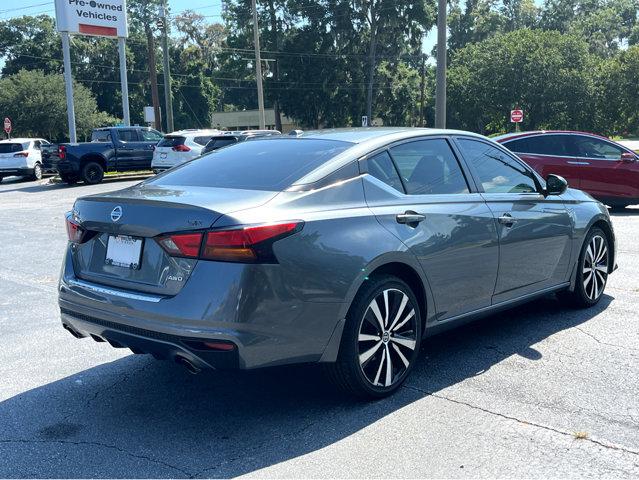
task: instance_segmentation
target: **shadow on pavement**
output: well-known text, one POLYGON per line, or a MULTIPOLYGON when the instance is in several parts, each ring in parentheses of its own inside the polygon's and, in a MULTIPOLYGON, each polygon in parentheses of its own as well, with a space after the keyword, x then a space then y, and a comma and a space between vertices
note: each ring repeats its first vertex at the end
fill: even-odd
MULTIPOLYGON (((70 188, 77 188, 80 193, 85 185, 82 183, 78 183, 71 185, 64 183, 55 183, 41 184, 42 180, 33 181, 26 179, 21 179, 18 177, 3 180, 0 186, 7 185, 16 185, 16 188, 0 189, 0 194, 12 192, 37 193, 70 188)), ((151 174, 147 175, 143 175, 127 176, 111 178, 107 175, 101 183, 104 184, 116 184, 120 182, 125 182, 136 181, 140 182, 151 176, 151 174)))
MULTIPOLYGON (((291 367, 249 372, 213 372, 192 376, 176 365, 133 355, 88 369, 77 374, 28 391, 0 403, 0 416, 3 426, 0 436, 0 477, 229 477, 245 474, 318 450, 342 440, 413 402, 471 377, 480 375, 509 356, 519 355, 533 362, 542 357, 535 344, 556 333, 582 324, 607 307, 614 298, 606 295, 596 307, 588 310, 570 310, 562 308, 553 296, 426 340, 421 357, 406 387, 390 398, 368 403, 346 398, 328 388, 318 369, 311 367, 291 367)), ((95 348, 109 348, 96 343, 95 348)))

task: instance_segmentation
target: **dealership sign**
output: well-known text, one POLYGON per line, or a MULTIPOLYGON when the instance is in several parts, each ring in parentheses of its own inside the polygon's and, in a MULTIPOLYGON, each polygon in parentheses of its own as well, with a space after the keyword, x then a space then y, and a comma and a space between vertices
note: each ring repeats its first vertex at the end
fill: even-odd
POLYGON ((75 34, 92 35, 97 36, 126 38, 128 34, 127 21, 126 0, 55 0, 57 31, 75 34))

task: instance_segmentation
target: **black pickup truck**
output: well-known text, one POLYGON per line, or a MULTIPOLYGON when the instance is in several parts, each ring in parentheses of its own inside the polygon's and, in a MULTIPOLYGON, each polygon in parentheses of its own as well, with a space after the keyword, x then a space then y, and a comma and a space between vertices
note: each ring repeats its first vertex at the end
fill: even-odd
POLYGON ((81 143, 63 143, 49 147, 42 152, 44 170, 57 172, 63 181, 69 184, 73 184, 80 180, 87 184, 96 184, 101 182, 106 171, 125 171, 150 169, 155 145, 163 138, 163 134, 151 128, 137 127, 106 127, 93 130, 91 142, 81 143))

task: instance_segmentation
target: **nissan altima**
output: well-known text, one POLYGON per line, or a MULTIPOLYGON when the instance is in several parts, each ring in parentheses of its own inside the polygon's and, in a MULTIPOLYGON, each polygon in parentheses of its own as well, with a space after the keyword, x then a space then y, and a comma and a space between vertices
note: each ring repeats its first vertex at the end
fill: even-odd
POLYGON ((401 128, 367 128, 317 131, 245 142, 196 159, 132 187, 109 193, 78 198, 66 220, 69 242, 59 284, 59 303, 63 327, 76 337, 86 337, 180 363, 193 373, 205 369, 247 369, 295 363, 322 363, 335 384, 358 396, 379 397, 393 393, 410 374, 425 336, 552 292, 569 305, 588 308, 600 301, 610 273, 615 269, 615 237, 606 207, 585 193, 568 187, 564 179, 551 173, 544 179, 508 150, 485 137, 461 131, 401 128))

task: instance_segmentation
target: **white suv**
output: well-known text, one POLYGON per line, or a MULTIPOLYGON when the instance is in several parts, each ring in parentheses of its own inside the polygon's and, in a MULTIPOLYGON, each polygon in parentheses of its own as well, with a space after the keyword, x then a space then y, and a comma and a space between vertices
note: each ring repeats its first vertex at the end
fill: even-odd
POLYGON ((165 135, 155 148, 152 163, 152 169, 155 173, 159 173, 172 167, 193 159, 200 156, 204 147, 212 137, 220 133, 220 130, 211 129, 207 130, 184 130, 178 131, 165 135))
POLYGON ((43 139, 16 138, 14 139, 4 140, 0 141, 0 182, 4 177, 13 176, 24 176, 29 177, 33 180, 38 180, 42 178, 43 171, 42 166, 41 146, 49 145, 49 142, 43 139))

